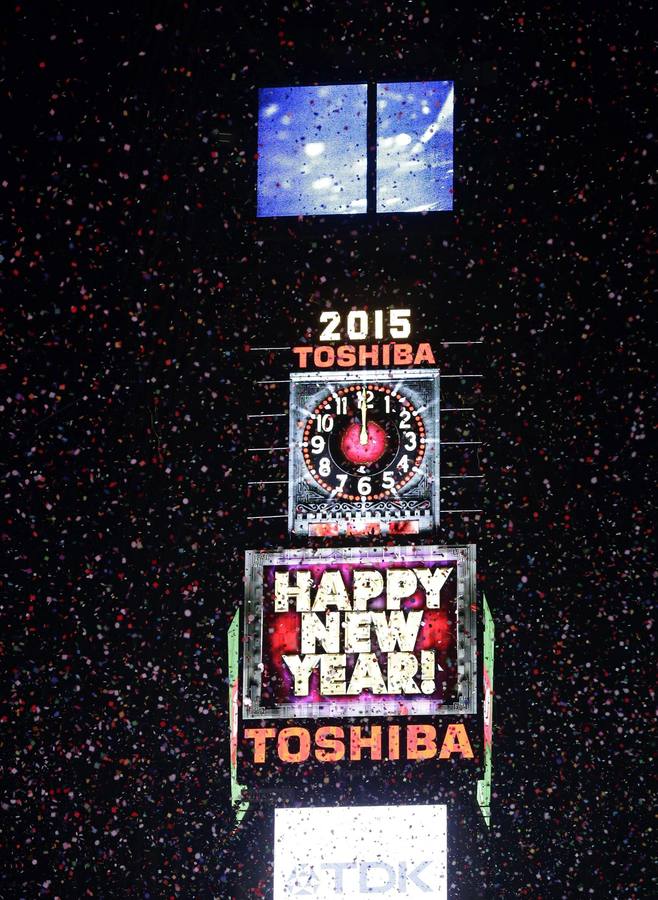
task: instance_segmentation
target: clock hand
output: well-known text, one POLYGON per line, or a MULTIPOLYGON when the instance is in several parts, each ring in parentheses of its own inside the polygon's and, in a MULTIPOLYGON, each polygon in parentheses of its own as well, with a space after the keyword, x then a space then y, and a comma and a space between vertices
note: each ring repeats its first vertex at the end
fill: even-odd
POLYGON ((360 408, 362 416, 359 440, 360 445, 364 446, 368 444, 367 417, 367 401, 365 391, 362 395, 360 402, 360 408))

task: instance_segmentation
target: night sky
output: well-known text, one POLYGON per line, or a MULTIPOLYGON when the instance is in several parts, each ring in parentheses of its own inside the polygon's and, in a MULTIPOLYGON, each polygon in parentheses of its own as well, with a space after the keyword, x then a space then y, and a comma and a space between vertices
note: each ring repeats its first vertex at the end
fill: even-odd
MULTIPOLYGON (((647 4, 593 4, 500 5, 496 13, 424 3, 61 3, 16 5, 3 44, 2 280, 3 487, 0 645, 5 676, 0 724, 3 765, 1 898, 267 898, 271 857, 271 808, 256 798, 243 826, 234 830, 229 801, 226 628, 242 596, 243 549, 286 545, 285 520, 249 523, 246 516, 284 511, 285 495, 246 487, 254 471, 285 471, 285 458, 249 456, 250 441, 278 436, 248 427, 247 414, 282 402, 253 381, 292 368, 293 358, 250 352, 254 344, 291 345, 316 329, 320 310, 410 305, 416 334, 433 342, 482 339, 483 345, 440 349, 442 371, 483 373, 467 390, 474 417, 452 425, 455 435, 475 434, 485 444, 465 464, 486 474, 483 489, 467 496, 483 515, 444 517, 438 541, 478 544, 479 575, 497 623, 493 823, 488 835, 463 792, 474 790, 475 772, 457 764, 439 771, 437 788, 423 766, 392 770, 340 767, 327 773, 324 802, 426 802, 452 793, 451 898, 651 897, 649 847, 652 605, 649 404, 653 386, 647 306, 654 277, 650 202, 654 74, 647 4), (450 78, 456 85, 454 213, 266 221, 255 217, 257 86, 450 78)), ((303 805, 321 802, 317 777, 275 768, 271 788, 303 805)))

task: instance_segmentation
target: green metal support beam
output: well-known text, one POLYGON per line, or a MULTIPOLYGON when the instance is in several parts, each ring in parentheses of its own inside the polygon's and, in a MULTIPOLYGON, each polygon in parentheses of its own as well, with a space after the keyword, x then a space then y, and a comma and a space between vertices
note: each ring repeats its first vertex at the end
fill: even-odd
POLYGON ((477 801, 487 826, 491 825, 492 760, 493 742, 493 730, 494 666, 495 635, 493 618, 485 595, 483 601, 484 623, 483 648, 484 663, 483 670, 484 694, 484 708, 483 712, 484 730, 484 754, 485 762, 483 778, 477 782, 477 801))
POLYGON ((239 678, 240 618, 239 609, 235 614, 228 630, 228 653, 229 709, 231 800, 236 819, 236 824, 240 824, 249 807, 249 803, 243 798, 244 786, 239 784, 237 773, 238 738, 239 678))

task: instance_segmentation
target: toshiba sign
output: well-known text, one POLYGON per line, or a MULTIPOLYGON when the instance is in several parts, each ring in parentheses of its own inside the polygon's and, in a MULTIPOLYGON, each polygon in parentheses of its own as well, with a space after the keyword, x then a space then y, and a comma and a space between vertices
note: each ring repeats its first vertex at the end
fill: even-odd
POLYGON ((360 900, 367 895, 430 900, 447 900, 447 865, 446 806, 425 806, 382 806, 372 807, 277 809, 275 813, 275 863, 273 900, 311 896, 317 900, 360 900))

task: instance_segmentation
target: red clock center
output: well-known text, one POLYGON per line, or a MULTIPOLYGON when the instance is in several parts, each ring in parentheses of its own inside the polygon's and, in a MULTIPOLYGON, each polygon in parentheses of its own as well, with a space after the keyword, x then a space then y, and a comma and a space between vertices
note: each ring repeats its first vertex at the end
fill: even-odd
POLYGON ((386 431, 375 422, 367 422, 367 440, 366 444, 361 444, 361 424, 355 423, 348 426, 341 439, 341 449, 346 458, 354 464, 374 464, 383 454, 387 445, 386 431))

